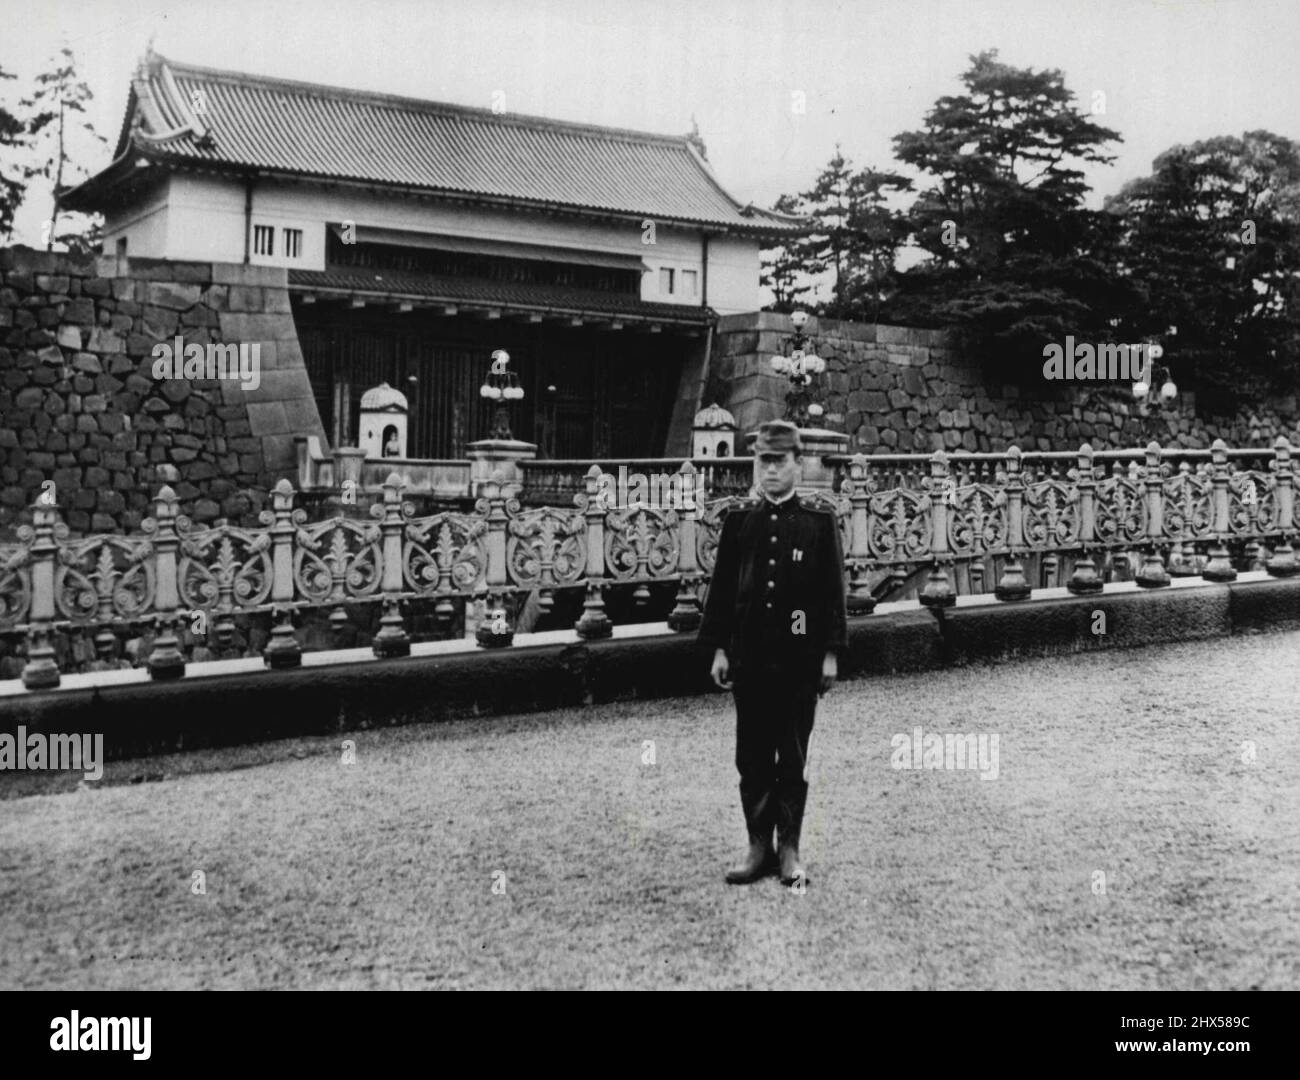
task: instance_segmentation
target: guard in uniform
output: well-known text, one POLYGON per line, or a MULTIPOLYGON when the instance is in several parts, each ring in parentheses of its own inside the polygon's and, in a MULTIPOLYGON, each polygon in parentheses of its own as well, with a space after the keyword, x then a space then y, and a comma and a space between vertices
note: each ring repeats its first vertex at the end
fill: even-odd
POLYGON ((756 507, 734 509, 724 520, 698 641, 714 649, 712 676, 719 687, 733 690, 737 712, 736 763, 740 778, 740 796, 750 840, 746 861, 726 874, 727 883, 747 884, 779 871, 783 885, 807 880, 798 851, 807 793, 807 754, 818 697, 833 685, 847 636, 843 552, 838 525, 833 513, 803 505, 793 489, 801 468, 802 447, 797 427, 784 420, 761 425, 754 450, 758 463, 758 487, 763 497, 756 507))

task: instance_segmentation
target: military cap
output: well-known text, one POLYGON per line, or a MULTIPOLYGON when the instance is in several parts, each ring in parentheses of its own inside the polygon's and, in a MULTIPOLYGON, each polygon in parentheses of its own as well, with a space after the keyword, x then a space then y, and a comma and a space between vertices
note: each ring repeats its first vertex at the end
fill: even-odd
POLYGON ((764 453, 783 453, 790 450, 801 453, 803 448, 798 428, 793 423, 783 420, 773 420, 760 425, 754 447, 755 456, 764 453))

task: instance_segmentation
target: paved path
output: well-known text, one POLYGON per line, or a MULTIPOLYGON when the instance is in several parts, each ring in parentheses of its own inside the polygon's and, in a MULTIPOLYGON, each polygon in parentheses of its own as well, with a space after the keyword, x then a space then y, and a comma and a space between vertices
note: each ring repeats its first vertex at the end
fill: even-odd
POLYGON ((734 714, 728 696, 615 704, 583 710, 356 733, 356 764, 341 764, 339 740, 304 740, 114 764, 97 788, 24 795, 33 777, 5 776, 0 811, 0 988, 469 987, 1266 988, 1300 987, 1300 634, 1289 633, 845 683, 823 701, 813 742, 813 782, 805 844, 812 884, 799 896, 770 880, 749 888, 725 887, 720 874, 744 842, 732 763, 734 714), (891 736, 922 730, 998 735, 998 779, 967 770, 893 769, 891 736), (206 894, 192 892, 193 871, 204 872, 206 894))

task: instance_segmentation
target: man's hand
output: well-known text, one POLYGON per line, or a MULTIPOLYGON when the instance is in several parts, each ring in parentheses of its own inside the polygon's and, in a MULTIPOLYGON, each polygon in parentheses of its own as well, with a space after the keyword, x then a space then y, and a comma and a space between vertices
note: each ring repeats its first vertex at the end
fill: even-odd
POLYGON ((725 649, 717 648, 715 652, 711 670, 711 675, 716 685, 723 690, 730 690, 733 684, 729 677, 729 662, 725 649))
POLYGON ((837 678, 838 671, 836 653, 828 652, 823 661, 821 678, 819 688, 819 695, 823 695, 830 690, 837 678))

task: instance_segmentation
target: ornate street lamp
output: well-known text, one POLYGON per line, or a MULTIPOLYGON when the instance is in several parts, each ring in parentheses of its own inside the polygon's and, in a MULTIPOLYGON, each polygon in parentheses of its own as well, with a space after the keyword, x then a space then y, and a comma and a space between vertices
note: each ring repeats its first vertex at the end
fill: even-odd
POLYGON ((826 362, 811 350, 811 340, 803 333, 808 319, 807 311, 797 310, 790 315, 796 332, 785 342, 785 352, 771 360, 773 370, 788 377, 790 384, 786 397, 786 419, 801 427, 807 427, 824 414, 824 407, 812 399, 811 376, 826 372, 826 362))
POLYGON ((510 441, 514 439, 509 422, 509 405, 524 398, 524 391, 514 372, 508 369, 509 355, 505 350, 499 349, 492 352, 492 361, 485 381, 480 388, 480 397, 497 402, 493 427, 489 438, 510 441))
POLYGON ((1138 403, 1139 415, 1147 416, 1153 408, 1157 410, 1170 407, 1178 392, 1176 384, 1172 380, 1170 369, 1165 365, 1154 363, 1163 356, 1163 347, 1157 343, 1147 347, 1151 362, 1145 374, 1150 377, 1150 384, 1140 376, 1132 388, 1133 397, 1138 403), (1157 381, 1161 383, 1158 397, 1152 399, 1151 390, 1157 381))

